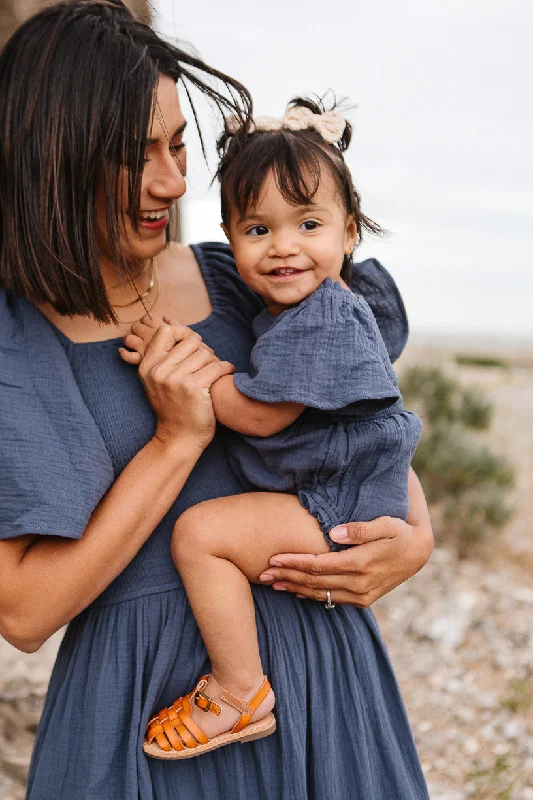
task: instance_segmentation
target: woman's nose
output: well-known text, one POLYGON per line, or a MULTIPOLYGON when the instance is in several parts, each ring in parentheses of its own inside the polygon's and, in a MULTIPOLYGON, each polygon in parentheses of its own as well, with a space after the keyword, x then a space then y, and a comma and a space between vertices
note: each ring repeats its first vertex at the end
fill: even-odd
POLYGON ((176 200, 186 192, 185 167, 178 157, 169 154, 157 175, 153 179, 150 184, 149 190, 151 195, 158 198, 176 200))
POLYGON ((294 236, 289 232, 280 232, 274 235, 271 241, 271 245, 268 251, 268 256, 285 258, 292 255, 298 255, 300 251, 300 248, 295 236, 294 236))

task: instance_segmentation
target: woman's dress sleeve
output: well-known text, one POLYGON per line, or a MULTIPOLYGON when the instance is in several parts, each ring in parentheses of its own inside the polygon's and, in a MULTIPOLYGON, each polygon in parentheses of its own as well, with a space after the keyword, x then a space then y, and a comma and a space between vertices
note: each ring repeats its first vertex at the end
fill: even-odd
MULTIPOLYGON (((301 403, 309 407, 322 410, 336 410, 358 403, 369 404, 376 400, 376 409, 394 403, 400 397, 395 376, 383 342, 371 311, 366 302, 328 278, 316 291, 297 306, 283 312, 266 332, 259 336, 252 352, 249 373, 239 373, 234 376, 236 388, 252 399, 273 403, 289 401, 301 403)), ((259 318, 257 328, 263 327, 259 318)))
POLYGON ((31 304, 19 297, 14 298, 0 291, 0 540, 27 534, 53 535, 75 539, 81 537, 93 510, 113 480, 113 470, 104 442, 80 395, 63 349, 49 324, 31 304))
POLYGON ((240 318, 244 324, 251 326, 253 320, 265 307, 264 301, 245 284, 238 273, 234 258, 228 245, 220 242, 205 242, 190 246, 200 266, 213 305, 229 314, 232 318, 240 318))
POLYGON ((368 259, 362 262, 354 263, 351 290, 356 294, 362 295, 371 309, 388 352, 391 363, 397 361, 407 342, 409 330, 406 312, 401 295, 393 278, 381 264, 375 259, 368 259))

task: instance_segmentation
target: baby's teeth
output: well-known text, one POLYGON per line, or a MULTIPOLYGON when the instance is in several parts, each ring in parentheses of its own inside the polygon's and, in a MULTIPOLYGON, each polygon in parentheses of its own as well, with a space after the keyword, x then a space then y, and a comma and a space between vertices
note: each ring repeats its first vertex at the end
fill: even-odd
POLYGON ((298 270, 294 268, 277 268, 271 271, 273 275, 282 276, 287 276, 295 274, 299 271, 298 270))

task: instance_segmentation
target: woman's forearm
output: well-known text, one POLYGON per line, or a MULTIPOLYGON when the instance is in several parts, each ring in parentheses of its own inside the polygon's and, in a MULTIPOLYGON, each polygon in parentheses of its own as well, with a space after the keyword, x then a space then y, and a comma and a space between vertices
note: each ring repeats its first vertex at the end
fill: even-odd
POLYGON ((420 560, 420 568, 426 563, 432 552, 434 544, 434 539, 428 507, 422 486, 418 477, 411 467, 409 474, 408 483, 409 512, 407 522, 416 533, 417 539, 417 545, 416 552, 420 560))
POLYGON ((129 463, 94 511, 81 539, 75 540, 39 536, 25 537, 0 542, 0 633, 19 649, 35 651, 51 635, 83 610, 112 582, 134 557, 166 513, 181 490, 202 451, 198 443, 188 439, 167 446, 154 437, 129 463))

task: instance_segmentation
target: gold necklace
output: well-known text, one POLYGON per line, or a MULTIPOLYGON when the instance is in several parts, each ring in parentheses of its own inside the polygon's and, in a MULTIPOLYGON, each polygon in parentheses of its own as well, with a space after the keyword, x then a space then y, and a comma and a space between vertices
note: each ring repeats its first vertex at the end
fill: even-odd
MULTIPOLYGON (((111 286, 110 289, 113 290, 121 287, 129 283, 135 282, 138 279, 146 272, 146 268, 142 268, 137 274, 132 277, 129 277, 123 280, 118 283, 111 286)), ((150 260, 150 267, 152 264, 153 259, 150 260)))
POLYGON ((160 291, 160 280, 157 266, 154 262, 153 278, 156 289, 150 304, 145 303, 144 300, 147 294, 146 292, 135 302, 141 301, 143 306, 143 312, 141 315, 129 320, 127 319, 117 319, 117 323, 131 325, 140 320, 145 314, 150 315, 150 313, 154 307, 159 297, 160 291))
POLYGON ((147 288, 141 295, 138 291, 132 279, 132 282, 134 287, 137 292, 137 296, 135 299, 124 304, 119 304, 115 303, 112 305, 116 308, 126 308, 136 304, 136 303, 141 302, 151 293, 154 287, 155 279, 156 264, 154 258, 151 261, 151 275, 149 283, 147 288))

